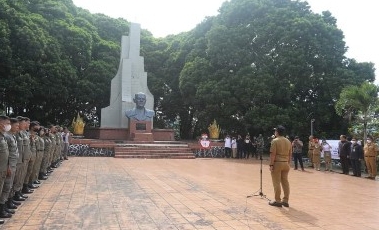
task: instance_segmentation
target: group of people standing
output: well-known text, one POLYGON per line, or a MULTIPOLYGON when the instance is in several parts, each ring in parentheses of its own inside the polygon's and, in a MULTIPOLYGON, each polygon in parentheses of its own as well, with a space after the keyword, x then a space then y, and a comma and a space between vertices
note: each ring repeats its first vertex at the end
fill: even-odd
MULTIPOLYGON (((0 218, 11 218, 18 206, 29 197, 26 194, 34 193, 34 189, 38 188, 42 180, 46 180, 54 168, 58 167, 62 160, 67 158, 70 134, 67 128, 63 129, 52 124, 48 128, 42 127, 38 121, 30 121, 29 118, 20 116, 12 118, 0 114, 0 212, 0 218)), ((0 220, 0 224, 4 224, 4 220, 0 220)))
MULTIPOLYGON (((291 162, 292 154, 294 158, 295 168, 296 170, 298 167, 298 161, 303 172, 304 170, 302 155, 303 144, 297 135, 291 143, 288 137, 284 137, 285 128, 280 125, 275 128, 275 138, 272 140, 270 148, 270 169, 275 196, 275 200, 269 202, 269 205, 277 207, 289 207, 289 200, 290 188, 288 178, 291 162), (284 196, 281 198, 281 189, 283 189, 284 196)), ((368 175, 366 178, 374 180, 376 179, 377 171, 377 160, 379 149, 372 136, 368 136, 364 144, 364 145, 355 138, 348 138, 344 135, 341 135, 338 150, 339 155, 343 174, 359 177, 361 177, 361 167, 363 158, 367 171, 368 175), (353 175, 349 174, 350 165, 353 171, 353 175)), ((325 140, 320 141, 313 136, 309 136, 308 156, 311 161, 311 165, 317 170, 320 171, 320 165, 321 153, 324 152, 325 168, 326 171, 331 171, 331 159, 332 146, 325 140)))
POLYGON ((251 138, 250 135, 246 135, 244 139, 241 135, 237 135, 237 139, 236 137, 232 137, 229 135, 226 136, 224 140, 225 142, 224 146, 225 150, 225 156, 228 158, 245 159, 249 159, 250 155, 256 159, 258 159, 258 156, 262 156, 264 148, 264 140, 262 134, 258 134, 260 136, 251 138))
POLYGON ((353 172, 352 176, 361 177, 361 172, 362 160, 364 160, 364 164, 366 168, 368 176, 365 177, 369 179, 375 180, 377 173, 377 166, 376 162, 379 150, 378 145, 373 141, 373 137, 368 136, 365 143, 363 147, 361 143, 355 138, 348 138, 344 135, 340 135, 339 152, 340 161, 342 169, 342 174, 349 175, 349 171, 350 165, 353 172))
MULTIPOLYGON (((377 173, 377 164, 376 162, 379 150, 378 145, 373 141, 373 137, 368 136, 364 145, 354 137, 350 138, 345 135, 341 135, 338 145, 338 153, 342 170, 341 174, 349 175, 349 169, 351 168, 353 172, 352 176, 361 177, 362 165, 364 165, 367 171, 368 175, 366 178, 375 180, 377 173)), ((311 135, 309 138, 308 151, 308 157, 310 161, 310 166, 319 171, 320 171, 321 152, 324 154, 325 167, 325 171, 331 171, 332 167, 331 156, 332 147, 326 140, 322 140, 320 144, 318 139, 311 135)), ((302 170, 304 171, 303 161, 302 160, 301 155, 303 144, 296 136, 295 139, 292 143, 295 168, 296 170, 299 162, 302 170)))

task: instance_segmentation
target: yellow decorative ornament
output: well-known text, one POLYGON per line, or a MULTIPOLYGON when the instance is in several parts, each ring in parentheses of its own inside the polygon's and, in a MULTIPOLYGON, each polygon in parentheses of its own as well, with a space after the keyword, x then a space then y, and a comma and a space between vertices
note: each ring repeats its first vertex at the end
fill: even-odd
POLYGON ((219 126, 219 124, 218 126, 216 120, 214 120, 212 124, 208 127, 208 130, 210 134, 210 138, 213 139, 217 139, 219 138, 220 130, 221 130, 219 126))
POLYGON ((75 121, 75 117, 72 122, 72 126, 74 130, 73 134, 74 133, 76 135, 83 135, 84 131, 84 128, 85 124, 83 120, 84 119, 80 117, 79 113, 78 112, 77 117, 75 121))

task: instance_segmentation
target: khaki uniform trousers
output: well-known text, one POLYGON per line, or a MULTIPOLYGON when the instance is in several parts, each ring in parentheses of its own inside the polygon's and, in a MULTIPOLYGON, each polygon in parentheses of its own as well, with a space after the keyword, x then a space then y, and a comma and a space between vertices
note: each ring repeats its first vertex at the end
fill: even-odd
POLYGON ((313 160, 314 168, 316 169, 320 169, 321 153, 317 152, 318 153, 313 153, 313 160))
POLYGON ((275 201, 278 202, 284 202, 288 203, 290 191, 290 188, 288 178, 288 174, 290 169, 290 165, 286 162, 274 162, 274 166, 273 171, 271 171, 272 182, 273 184, 275 196, 275 201), (281 187, 282 187, 284 193, 284 197, 281 201, 281 187))
POLYGON ((325 151, 324 154, 325 166, 325 170, 331 170, 331 152, 329 151, 325 151))
POLYGON ((310 162, 311 165, 313 165, 313 150, 314 149, 308 151, 308 158, 310 162))
POLYGON ((366 164, 368 175, 371 177, 376 177, 377 173, 376 157, 374 156, 364 156, 364 157, 366 164))

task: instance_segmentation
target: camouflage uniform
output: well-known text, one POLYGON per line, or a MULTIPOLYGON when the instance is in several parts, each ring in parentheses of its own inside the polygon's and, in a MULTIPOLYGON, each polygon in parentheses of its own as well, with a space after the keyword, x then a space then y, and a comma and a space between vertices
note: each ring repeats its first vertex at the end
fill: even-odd
POLYGON ((55 135, 56 145, 54 154, 53 163, 57 164, 59 161, 61 153, 61 146, 62 142, 61 137, 59 134, 59 132, 58 132, 53 135, 55 135))
POLYGON ((36 136, 36 149, 37 155, 35 163, 33 169, 31 178, 29 179, 29 183, 33 183, 34 182, 38 179, 41 166, 42 162, 42 159, 44 155, 44 141, 42 137, 38 136, 36 136))
POLYGON ((6 177, 8 166, 9 151, 8 146, 5 135, 7 134, 0 133, 0 190, 2 190, 6 177))
POLYGON ((0 198, 0 204, 5 204, 6 201, 7 203, 8 197, 10 200, 13 195, 12 189, 18 161, 19 159, 19 152, 18 152, 16 136, 10 133, 5 135, 5 138, 7 142, 9 152, 8 163, 9 161, 9 166, 11 173, 11 175, 6 178, 5 181, 0 198))
POLYGON ((56 138, 54 134, 50 134, 49 139, 51 140, 51 144, 49 156, 49 160, 48 165, 50 166, 52 165, 54 161, 54 157, 56 146, 56 138))
POLYGON ((262 135, 259 135, 256 140, 257 150, 257 156, 260 155, 258 156, 262 156, 264 148, 264 141, 262 135))
POLYGON ((15 176, 13 182, 13 186, 12 193, 19 191, 22 189, 22 185, 24 176, 24 172, 25 164, 23 161, 24 146, 23 143, 23 135, 19 133, 18 132, 15 136, 17 145, 17 150, 18 148, 19 155, 17 163, 15 176))
MULTIPOLYGON (((30 158, 28 163, 27 170, 24 180, 24 185, 26 188, 29 183, 32 177, 32 175, 34 164, 36 160, 37 151, 36 146, 36 138, 33 134, 31 137, 30 135, 30 141, 28 137, 29 143, 28 141, 29 145, 30 158)), ((26 147, 25 144, 24 147, 26 147)))
POLYGON ((45 135, 43 138, 44 142, 44 151, 41 166, 40 170, 40 174, 45 174, 47 173, 47 169, 49 165, 49 161, 50 155, 49 156, 51 149, 51 141, 49 137, 45 135))

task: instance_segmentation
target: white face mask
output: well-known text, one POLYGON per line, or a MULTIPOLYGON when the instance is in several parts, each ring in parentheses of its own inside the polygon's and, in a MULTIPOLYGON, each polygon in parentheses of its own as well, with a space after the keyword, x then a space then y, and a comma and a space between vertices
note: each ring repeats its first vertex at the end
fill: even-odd
POLYGON ((372 141, 371 140, 367 140, 367 143, 371 143, 372 141))
POLYGON ((7 132, 11 130, 11 125, 9 124, 5 125, 4 128, 5 132, 7 132))
POLYGON ((357 142, 356 141, 352 141, 352 144, 356 144, 357 142))

